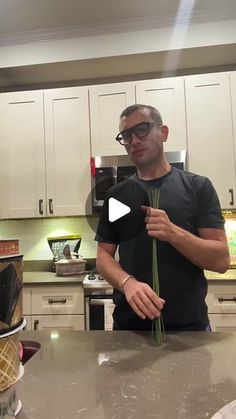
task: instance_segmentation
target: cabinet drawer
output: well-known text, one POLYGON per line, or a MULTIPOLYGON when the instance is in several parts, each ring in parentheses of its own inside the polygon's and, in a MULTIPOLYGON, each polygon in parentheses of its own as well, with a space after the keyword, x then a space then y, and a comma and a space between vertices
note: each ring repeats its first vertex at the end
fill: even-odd
POLYGON ((32 329, 32 320, 31 316, 24 316, 25 320, 26 318, 27 323, 24 329, 24 330, 29 331, 33 330, 32 329))
POLYGON ((82 286, 58 286, 54 287, 49 287, 45 288, 38 287, 32 288, 32 314, 53 314, 57 315, 66 314, 84 314, 84 300, 82 286))
POLYGON ((230 313, 235 313, 236 315, 236 286, 234 285, 216 285, 211 287, 210 286, 206 300, 206 302, 208 306, 208 312, 211 313, 230 313))
POLYGON ((23 288, 23 315, 30 315, 31 313, 31 289, 29 288, 23 288))
POLYGON ((209 318, 212 330, 213 331, 235 331, 236 333, 236 314, 209 314, 209 318))
POLYGON ((58 330, 84 330, 84 315, 66 315, 68 316, 60 315, 46 315, 44 316, 32 316, 32 330, 46 330, 48 329, 53 330, 51 329, 58 330))

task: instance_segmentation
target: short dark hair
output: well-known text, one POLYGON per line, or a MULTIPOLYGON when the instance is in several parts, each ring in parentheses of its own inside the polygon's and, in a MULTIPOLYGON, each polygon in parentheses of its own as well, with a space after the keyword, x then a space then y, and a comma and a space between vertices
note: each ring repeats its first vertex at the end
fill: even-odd
POLYGON ((162 118, 160 112, 155 108, 153 106, 141 104, 135 104, 130 106, 129 106, 125 109, 123 111, 120 116, 120 118, 129 116, 134 112, 146 109, 148 110, 151 118, 156 122, 161 125, 163 124, 162 118))

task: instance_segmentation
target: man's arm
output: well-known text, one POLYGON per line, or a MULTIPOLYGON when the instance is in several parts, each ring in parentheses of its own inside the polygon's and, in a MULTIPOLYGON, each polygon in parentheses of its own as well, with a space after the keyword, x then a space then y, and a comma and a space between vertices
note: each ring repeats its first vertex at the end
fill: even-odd
POLYGON ((196 236, 172 223, 169 219, 165 211, 155 209, 148 207, 142 207, 146 212, 146 227, 149 236, 168 242, 193 263, 201 268, 221 273, 223 273, 228 269, 230 261, 229 252, 226 235, 224 230, 213 228, 202 228, 198 230, 199 237, 196 236))
MULTIPOLYGON (((138 281, 135 277, 131 276, 123 286, 123 290, 126 299, 135 313, 141 318, 143 319, 147 318, 152 319, 159 317, 164 304, 164 300, 158 297, 148 284, 138 281)), ((117 245, 101 242, 99 242, 98 245, 96 265, 98 270, 111 285, 121 291, 121 287, 122 281, 130 274, 123 270, 119 263, 114 258, 117 245)))

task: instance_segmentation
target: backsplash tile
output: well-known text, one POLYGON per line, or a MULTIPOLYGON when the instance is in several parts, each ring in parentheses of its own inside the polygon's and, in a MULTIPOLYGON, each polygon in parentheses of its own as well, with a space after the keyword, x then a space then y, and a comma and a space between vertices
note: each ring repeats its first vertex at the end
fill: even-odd
POLYGON ((85 258, 95 258, 96 254, 97 244, 94 240, 95 232, 98 221, 98 217, 94 216, 90 216, 88 224, 87 217, 71 217, 53 218, 31 219, 9 220, 0 220, 0 239, 15 238, 19 239, 20 247, 20 251, 24 256, 24 260, 45 260, 52 259, 52 255, 47 240, 47 236, 52 236, 74 234, 80 234, 82 239, 81 243, 80 252, 81 256, 85 258))
MULTIPOLYGON (((80 250, 81 256, 85 258, 96 258, 97 243, 94 240, 95 232, 99 218, 95 216, 90 216, 88 224, 87 217, 71 217, 53 218, 31 219, 9 220, 0 220, 0 239, 17 238, 20 242, 20 251, 24 256, 24 260, 52 260, 52 255, 47 242, 47 237, 52 236, 72 234, 80 234, 82 238, 80 250)), ((230 218, 225 217, 226 219, 225 225, 231 256, 236 256, 236 215, 235 218, 231 216, 230 218)))

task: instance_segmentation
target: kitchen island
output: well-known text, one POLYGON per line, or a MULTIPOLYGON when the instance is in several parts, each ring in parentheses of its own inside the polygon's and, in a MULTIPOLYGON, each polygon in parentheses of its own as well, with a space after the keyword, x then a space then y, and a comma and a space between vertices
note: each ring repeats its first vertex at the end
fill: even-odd
POLYGON ((65 331, 49 331, 45 332, 21 332, 21 339, 39 341, 42 347, 25 365, 25 373, 16 386, 17 397, 22 401, 22 409, 17 418, 22 419, 148 419, 154 418, 169 419, 194 419, 211 418, 215 412, 236 398, 236 364, 235 359, 236 333, 206 333, 200 332, 168 334, 166 344, 158 347, 149 334, 122 331, 116 332, 93 331, 89 332, 65 331))

